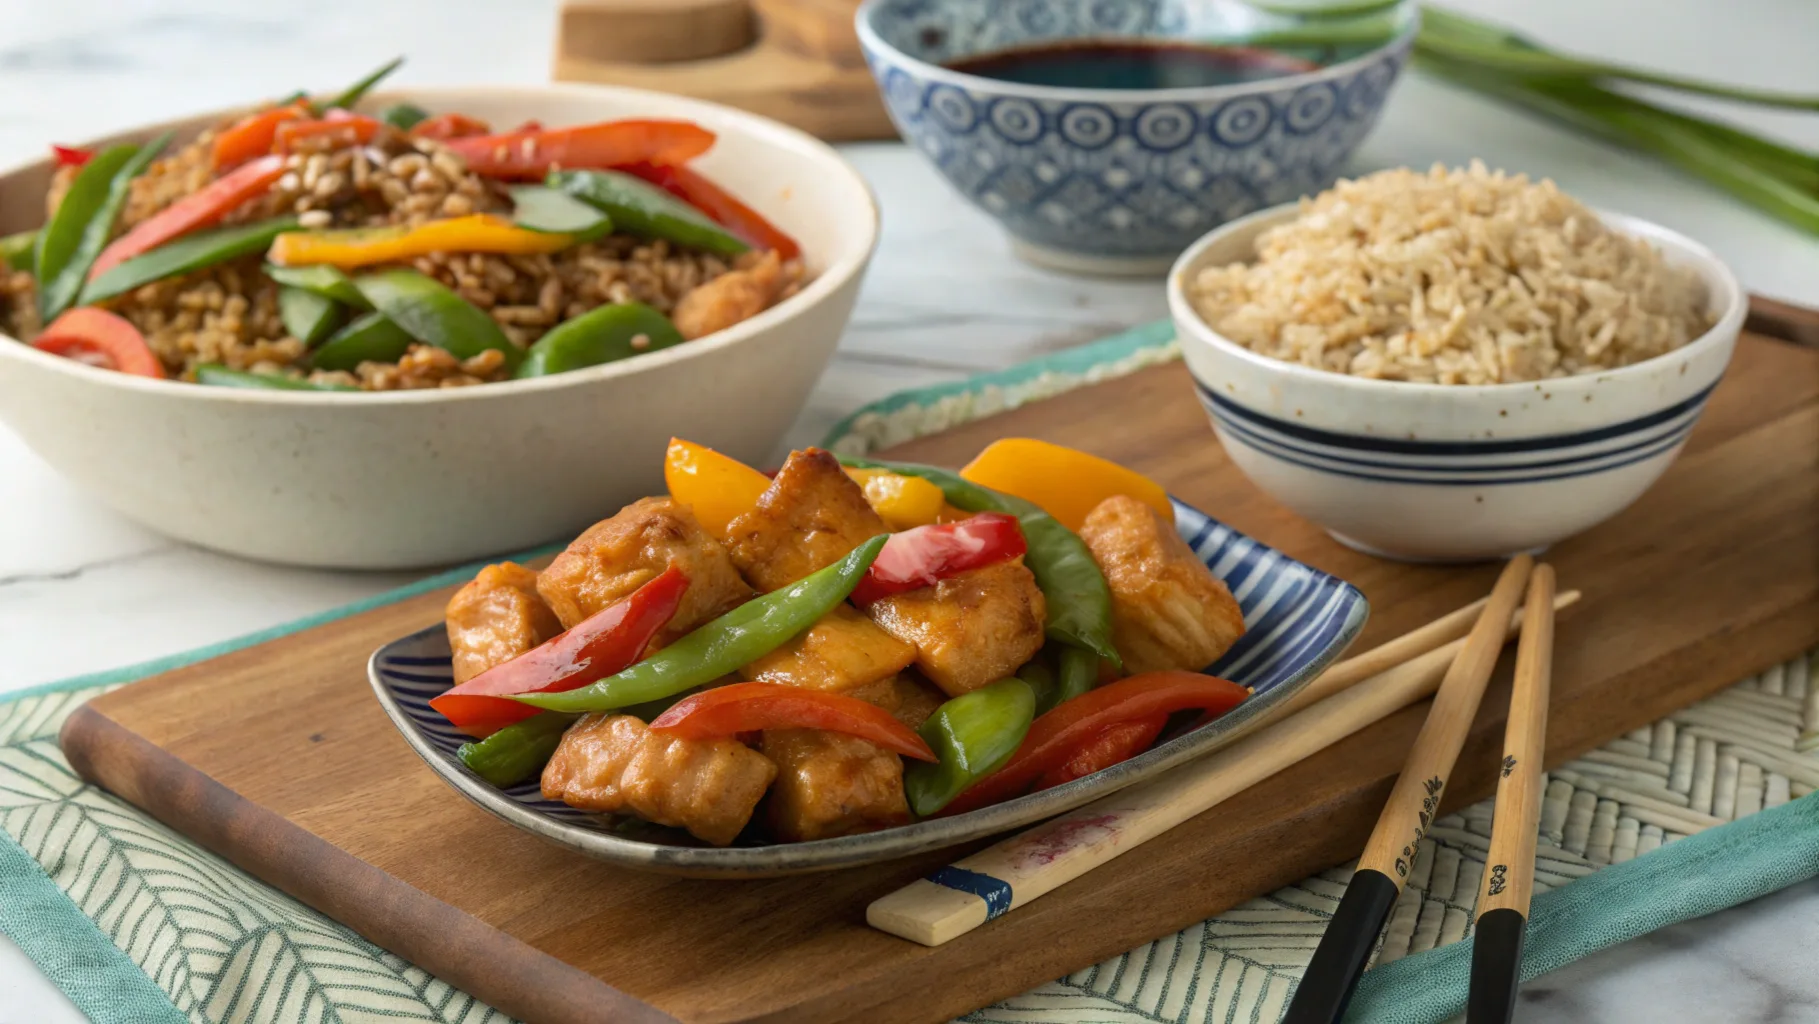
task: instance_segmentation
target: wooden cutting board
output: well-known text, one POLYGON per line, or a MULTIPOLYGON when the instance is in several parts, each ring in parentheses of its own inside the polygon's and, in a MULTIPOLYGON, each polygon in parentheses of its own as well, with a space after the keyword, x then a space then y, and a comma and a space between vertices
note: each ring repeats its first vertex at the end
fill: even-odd
MULTIPOLYGON (((424 595, 137 683, 91 702, 68 721, 62 744, 76 769, 244 868, 506 1012, 534 1022, 939 1022, 1131 948, 1357 855, 1426 707, 1392 716, 1034 904, 941 947, 929 949, 866 928, 865 905, 963 851, 836 873, 757 882, 691 880, 648 875, 589 861, 499 823, 440 783, 396 735, 369 691, 363 664, 379 644, 437 621, 447 592, 424 595)), ((1819 351, 1747 336, 1682 457, 1635 508, 1550 552, 1563 586, 1583 589, 1586 600, 1561 619, 1548 764, 1572 757, 1819 642, 1819 351)), ((1237 528, 1362 587, 1374 609, 1361 648, 1402 633, 1487 592, 1495 567, 1417 567, 1382 561, 1343 548, 1257 491, 1225 459, 1178 363, 1095 386, 904 446, 892 455, 957 465, 1002 434, 1047 437, 1131 464, 1237 528)), ((1447 802, 1456 808, 1492 791, 1508 667, 1485 701, 1447 802)))

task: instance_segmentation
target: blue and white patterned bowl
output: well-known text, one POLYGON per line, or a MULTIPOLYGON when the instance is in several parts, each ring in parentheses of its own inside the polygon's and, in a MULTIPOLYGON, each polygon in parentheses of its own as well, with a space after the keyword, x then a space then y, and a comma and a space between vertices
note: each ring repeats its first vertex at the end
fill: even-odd
POLYGON ((1131 760, 1069 784, 973 812, 861 835, 800 843, 765 845, 756 840, 722 848, 701 846, 680 830, 660 828, 625 817, 591 814, 542 798, 535 780, 502 791, 465 769, 455 752, 466 739, 427 703, 452 685, 446 629, 441 622, 382 646, 369 660, 369 680, 387 714, 428 767, 473 802, 509 823, 591 857, 635 868, 702 877, 763 877, 832 869, 882 861, 967 842, 1053 816, 1222 747, 1253 728, 1332 663, 1358 635, 1368 615, 1368 603, 1356 588, 1257 542, 1177 502, 1177 528, 1208 566, 1226 581, 1243 610, 1248 632, 1210 671, 1255 690, 1254 695, 1235 710, 1203 728, 1176 737, 1131 760))
POLYGON ((1728 363, 1748 308, 1745 294, 1732 272, 1710 251, 1675 232, 1635 218, 1599 212, 1606 225, 1658 247, 1670 264, 1692 268, 1703 283, 1714 326, 1700 338, 1664 355, 1619 369, 1528 383, 1470 386, 1371 380, 1315 369, 1258 354, 1217 333, 1194 312, 1185 292, 1200 268, 1252 261, 1259 234, 1298 215, 1293 204, 1222 227, 1183 254, 1167 283, 1171 312, 1197 392, 1228 455, 1260 488, 1348 545, 1373 554, 1413 561, 1466 561, 1539 550, 1605 521, 1633 503, 1676 458, 1728 363))
POLYGON ((1181 40, 1235 38, 1274 25, 1283 19, 1228 0, 867 0, 856 14, 858 38, 895 125, 965 197, 1004 225, 1019 256, 1041 265, 1088 273, 1161 273, 1190 242, 1218 224, 1326 188, 1373 125, 1411 46, 1419 18, 1412 2, 1396 10, 1402 28, 1388 45, 1313 72, 1229 86, 1148 90, 1074 89, 1008 83, 951 70, 941 65, 994 50, 1061 39, 1129 37, 1181 40))

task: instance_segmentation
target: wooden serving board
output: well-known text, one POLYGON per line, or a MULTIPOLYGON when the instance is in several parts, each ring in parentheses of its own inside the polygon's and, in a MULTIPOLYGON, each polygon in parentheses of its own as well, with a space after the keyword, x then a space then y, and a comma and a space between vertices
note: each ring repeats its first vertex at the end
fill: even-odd
MULTIPOLYGON (((938 1022, 1121 952, 1357 855, 1426 708, 1396 714, 1037 902, 939 948, 926 948, 867 928, 865 905, 964 851, 823 875, 763 881, 701 881, 649 875, 589 861, 496 821, 439 782, 396 734, 370 693, 363 665, 377 645, 438 620, 446 592, 427 594, 143 681, 95 700, 70 718, 62 743, 76 769, 246 869, 504 1011, 531 1021, 938 1022)), ((1559 763, 1819 642, 1819 352, 1748 336, 1683 455, 1661 482, 1624 515, 1550 552, 1563 587, 1582 588, 1586 599, 1561 620, 1547 762, 1559 763)), ((1032 435, 1078 446, 1132 465, 1245 532, 1363 587, 1374 608, 1361 648, 1399 634, 1487 593, 1495 567, 1418 567, 1377 560, 1341 547, 1258 492, 1225 459, 1178 363, 1085 389, 902 447, 892 455, 957 465, 999 435, 1032 435)), ((1486 699, 1447 801, 1456 808, 1491 792, 1507 692, 1507 665, 1486 699)))

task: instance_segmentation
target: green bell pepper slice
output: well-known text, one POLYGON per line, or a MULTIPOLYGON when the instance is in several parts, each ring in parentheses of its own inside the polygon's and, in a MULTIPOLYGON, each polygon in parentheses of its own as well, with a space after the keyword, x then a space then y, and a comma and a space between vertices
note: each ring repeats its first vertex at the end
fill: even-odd
POLYGON ((844 558, 784 588, 756 598, 687 634, 670 646, 612 676, 585 687, 564 692, 515 695, 512 699, 550 711, 579 712, 614 710, 657 700, 713 681, 773 651, 814 624, 846 598, 871 566, 889 535, 881 534, 863 543, 844 558))
POLYGON ((93 263, 108 243, 115 221, 129 197, 131 183, 149 167, 173 137, 169 131, 144 146, 114 146, 102 151, 80 169, 53 217, 37 238, 34 273, 39 283, 38 302, 41 321, 47 324, 77 301, 93 263))
POLYGON ((661 189, 629 174, 607 170, 552 171, 546 180, 547 185, 605 211, 617 229, 642 237, 664 239, 683 245, 722 255, 736 255, 750 249, 748 244, 730 233, 698 210, 661 189))
POLYGON ((39 232, 35 229, 16 233, 0 238, 0 258, 9 270, 29 272, 35 276, 33 254, 39 232))
POLYGON ((263 269, 268 277, 282 286, 298 288, 315 293, 343 305, 363 310, 371 309, 370 304, 348 276, 336 266, 324 264, 290 267, 267 263, 263 269))
POLYGON ((408 131, 430 116, 428 111, 412 103, 402 102, 387 106, 378 113, 377 119, 387 125, 401 131, 408 131))
POLYGON ((499 788, 510 787, 539 773, 560 744, 562 736, 575 720, 576 716, 546 712, 505 727, 480 740, 461 744, 456 754, 467 768, 499 788))
POLYGON ((573 236, 577 242, 592 241, 613 231, 613 221, 606 213, 561 191, 540 185, 526 185, 511 188, 509 193, 514 204, 513 221, 519 226, 535 231, 573 236))
POLYGON ((998 770, 1013 756, 1029 730, 1036 714, 1036 696, 1023 678, 1007 678, 944 702, 917 731, 940 758, 935 762, 911 762, 904 771, 904 790, 911 808, 920 818, 934 815, 979 780, 998 770))
POLYGON ((232 369, 221 364, 204 364, 196 367, 196 383, 205 385, 236 388, 305 391, 330 391, 355 392, 361 389, 344 385, 312 382, 273 374, 262 374, 232 369))
POLYGON ((326 341, 311 354, 310 365, 318 369, 353 371, 363 362, 395 362, 407 352, 414 340, 411 335, 381 313, 374 311, 356 319, 326 341))
POLYGON ((851 467, 879 469, 925 479, 941 487, 948 502, 968 512, 996 511, 1018 517, 1027 545, 1025 560, 1047 602, 1047 635, 1066 645, 1084 648, 1122 668, 1122 661, 1113 643, 1110 588, 1090 551, 1076 534, 1033 503, 977 485, 948 470, 920 464, 883 462, 841 455, 840 462, 851 467))
POLYGON ((342 307, 334 301, 314 292, 298 288, 286 286, 279 289, 278 302, 280 318, 287 332, 312 347, 326 340, 339 325, 342 319, 342 307))
POLYGON ((554 374, 615 361, 680 344, 684 339, 672 322, 657 310, 642 303, 629 302, 602 306, 566 321, 552 329, 530 347, 515 376, 524 378, 554 374))
POLYGON ((505 354, 506 366, 514 371, 523 358, 523 351, 513 344, 489 315, 437 281, 412 269, 396 268, 355 277, 354 283, 369 303, 411 337, 443 349, 464 361, 492 348, 505 354))
POLYGON ((287 215, 250 224, 221 228, 189 235, 122 262, 90 281, 81 293, 80 304, 92 304, 129 292, 146 284, 201 269, 265 249, 277 235, 298 228, 297 217, 287 215))

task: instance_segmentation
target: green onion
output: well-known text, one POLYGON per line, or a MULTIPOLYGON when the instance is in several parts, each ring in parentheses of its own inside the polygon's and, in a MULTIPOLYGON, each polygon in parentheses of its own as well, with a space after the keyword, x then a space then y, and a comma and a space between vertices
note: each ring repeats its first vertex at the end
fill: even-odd
POLYGON ((383 65, 356 82, 325 105, 321 109, 351 108, 380 81, 399 67, 404 61, 403 57, 399 56, 383 65))

